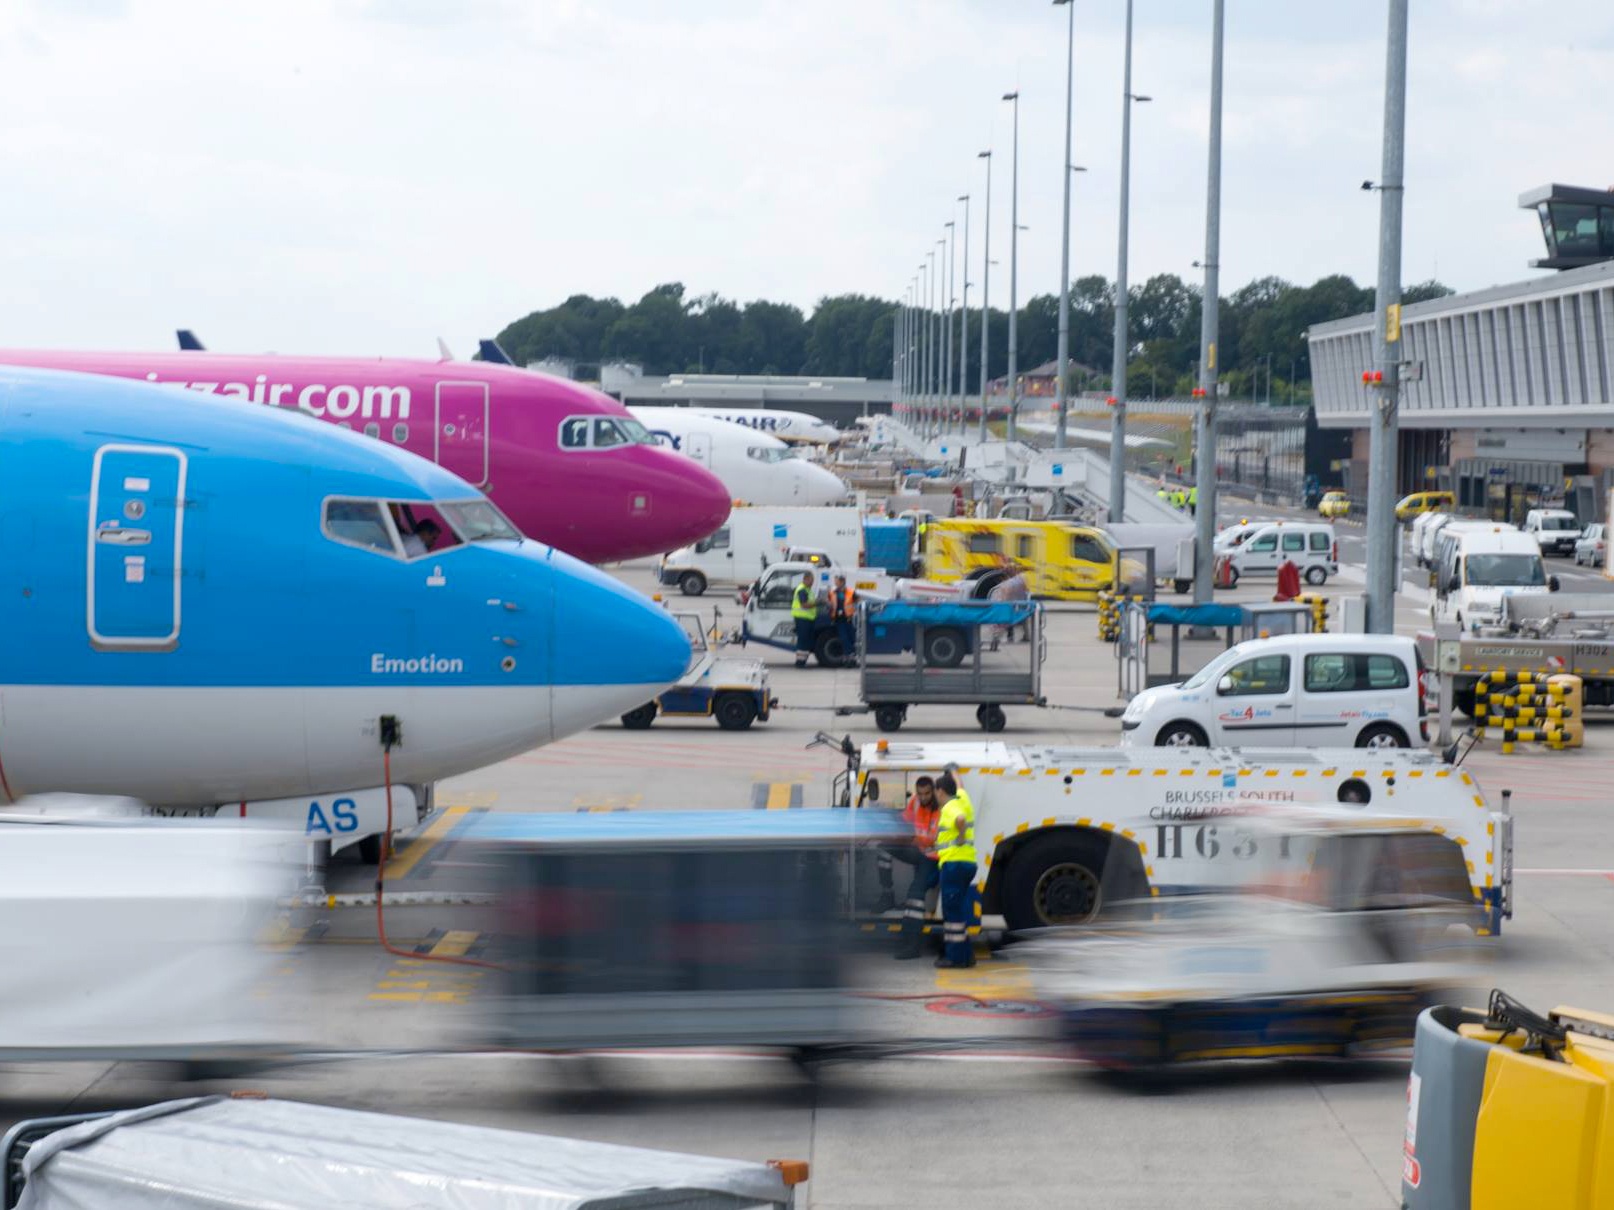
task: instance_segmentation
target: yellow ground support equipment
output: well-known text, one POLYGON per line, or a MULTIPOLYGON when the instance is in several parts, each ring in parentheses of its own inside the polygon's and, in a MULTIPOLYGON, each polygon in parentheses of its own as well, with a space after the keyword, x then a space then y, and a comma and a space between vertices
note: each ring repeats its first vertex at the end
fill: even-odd
POLYGON ((1401 1197, 1406 1210, 1498 1210, 1533 1207, 1561 1210, 1614 1210, 1614 1017, 1561 1006, 1543 1018, 1501 992, 1493 990, 1487 1011, 1444 1006, 1427 1009, 1419 1018, 1408 1094, 1401 1197))
POLYGON ((1510 755, 1516 742, 1540 742, 1555 750, 1581 747, 1584 743, 1583 683, 1578 676, 1560 674, 1543 677, 1531 672, 1487 671, 1475 685, 1475 721, 1480 735, 1493 726, 1502 732, 1502 752, 1510 755))
POLYGON ((1116 642, 1120 637, 1122 598, 1112 591, 1105 590, 1098 593, 1096 598, 1097 606, 1098 636, 1102 642, 1116 642))
POLYGON ((1326 633, 1328 628, 1329 612, 1329 599, 1319 594, 1300 594, 1293 599, 1297 602, 1309 606, 1311 610, 1312 620, 1312 633, 1326 633))

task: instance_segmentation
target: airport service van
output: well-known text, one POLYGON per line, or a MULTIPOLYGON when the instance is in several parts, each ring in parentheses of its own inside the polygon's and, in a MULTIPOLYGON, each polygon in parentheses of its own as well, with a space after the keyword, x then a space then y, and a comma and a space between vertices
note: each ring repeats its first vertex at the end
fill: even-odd
POLYGON ((1543 554, 1572 555, 1582 533, 1582 527, 1573 513, 1563 509, 1531 509, 1526 515, 1522 531, 1534 538, 1543 554))
POLYGON ((665 555, 658 570, 662 584, 679 587, 685 595, 701 595, 711 583, 744 584, 756 571, 783 560, 805 560, 824 567, 868 567, 892 576, 908 576, 914 569, 916 523, 908 518, 867 517, 851 506, 791 508, 736 508, 724 526, 697 544, 665 555))
POLYGON ((781 561, 791 549, 809 549, 820 553, 833 565, 855 567, 862 562, 864 515, 854 506, 775 507, 744 506, 734 508, 723 526, 699 542, 663 556, 658 574, 662 585, 677 586, 685 595, 699 596, 713 583, 729 585, 748 582, 767 565, 781 561))
POLYGON ((1244 577, 1275 576, 1285 561, 1294 561, 1308 585, 1321 585, 1339 570, 1337 541, 1332 525, 1325 523, 1276 521, 1257 528, 1240 542, 1218 551, 1219 557, 1225 555, 1231 566, 1233 583, 1244 577))
POLYGON ((1467 631, 1501 623, 1506 599, 1515 595, 1539 595, 1558 590, 1558 578, 1546 575, 1541 550, 1534 536, 1502 524, 1453 523, 1444 528, 1438 541, 1434 578, 1435 599, 1431 609, 1432 621, 1450 620, 1467 631))
POLYGON ((1098 592, 1113 588, 1117 546, 1102 529, 1057 522, 949 518, 932 522, 926 526, 923 566, 925 578, 940 583, 987 580, 993 582, 1001 578, 1005 564, 1015 563, 1025 571, 1029 592, 1036 598, 1093 601, 1098 592))
POLYGON ((1275 810, 1289 815, 1310 807, 1412 821, 1442 836, 1462 852, 1474 904, 1484 908, 1484 932, 1495 933, 1512 913, 1512 817, 1507 808, 1493 810, 1471 775, 1422 750, 1028 748, 996 742, 913 743, 890 740, 854 749, 837 791, 862 804, 904 804, 917 777, 952 769, 976 807, 977 882, 984 916, 1001 916, 1008 929, 1084 924, 1101 917, 1107 903, 1146 896, 1240 889, 1272 873, 1271 858, 1303 879, 1312 856, 1303 837, 1274 841, 1250 823, 1275 810))
POLYGON ((1121 743, 1126 746, 1186 747, 1249 743, 1278 747, 1403 748, 1429 740, 1422 657, 1413 638, 1400 636, 1310 633, 1251 640, 1224 651, 1183 683, 1147 688, 1133 697, 1123 713, 1121 743))

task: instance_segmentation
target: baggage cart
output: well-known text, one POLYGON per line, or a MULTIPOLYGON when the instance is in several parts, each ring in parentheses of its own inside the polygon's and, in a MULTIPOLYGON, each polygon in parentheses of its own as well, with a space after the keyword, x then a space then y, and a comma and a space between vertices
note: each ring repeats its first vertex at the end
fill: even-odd
POLYGON ((751 1210, 795 1207, 795 1187, 807 1179, 807 1164, 799 1161, 744 1162, 263 1098, 214 1096, 173 1101, 122 1112, 26 1121, 15 1126, 3 1140, 6 1210, 78 1210, 86 1206, 116 1206, 124 1210, 198 1210, 226 1205, 244 1210, 318 1210, 339 1206, 455 1206, 488 1210, 751 1210))
POLYGON ((838 707, 838 715, 872 711, 881 731, 899 730, 913 705, 975 704, 977 722, 987 732, 1001 732, 1006 724, 1004 705, 1045 706, 1040 675, 1046 655, 1043 605, 1034 601, 946 602, 913 601, 865 601, 858 611, 859 689, 862 707, 838 707), (879 634, 895 627, 912 627, 916 635, 909 652, 880 654, 879 634), (927 639, 928 634, 953 635, 968 654, 950 665, 934 659, 935 644, 927 639), (1026 642, 999 641, 1019 627, 1025 627, 1026 642))
POLYGON ((476 820, 462 840, 494 880, 497 908, 486 926, 501 973, 481 997, 480 1041, 495 1047, 551 1051, 653 1046, 734 1045, 780 1047, 802 1061, 860 1041, 865 1002, 851 995, 850 957, 859 937, 850 920, 858 863, 872 867, 878 846, 912 839, 898 812, 879 810, 802 809, 785 811, 643 811, 598 815, 495 813, 476 820))

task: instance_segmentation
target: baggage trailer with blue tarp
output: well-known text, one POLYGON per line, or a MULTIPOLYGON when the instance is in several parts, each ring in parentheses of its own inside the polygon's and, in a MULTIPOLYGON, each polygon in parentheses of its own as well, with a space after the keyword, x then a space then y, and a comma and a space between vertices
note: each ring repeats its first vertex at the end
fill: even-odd
POLYGON ((859 935, 850 923, 861 865, 873 866, 879 846, 908 843, 912 833, 896 811, 816 809, 784 811, 647 811, 579 815, 498 813, 481 817, 463 833, 475 864, 491 872, 497 905, 488 926, 501 975, 484 999, 483 1042, 502 1048, 564 1050, 681 1045, 753 1045, 783 1048, 802 1058, 863 1039, 865 1005, 850 993, 849 960, 859 935))
POLYGON ((1000 732, 1007 722, 1002 706, 1013 704, 1044 706, 1040 674, 1046 654, 1043 632, 1043 606, 1033 601, 898 601, 864 601, 858 612, 861 707, 838 707, 839 715, 871 710, 881 731, 899 730, 911 706, 925 704, 975 704, 977 720, 985 732, 1000 732), (947 667, 924 657, 936 646, 928 637, 934 633, 964 636, 960 658, 947 667), (883 631, 909 627, 915 632, 910 652, 881 654, 876 637, 883 631), (1023 628, 1024 642, 1011 641, 1016 630, 1023 628))

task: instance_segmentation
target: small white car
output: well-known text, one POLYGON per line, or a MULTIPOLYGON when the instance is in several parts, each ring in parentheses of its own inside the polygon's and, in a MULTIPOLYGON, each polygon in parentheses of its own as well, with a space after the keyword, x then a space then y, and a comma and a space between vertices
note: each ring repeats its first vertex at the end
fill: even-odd
POLYGON ((1237 546, 1218 550, 1218 557, 1225 556, 1231 562, 1233 583, 1245 577, 1275 576, 1283 562, 1292 559, 1309 585, 1320 586, 1339 571, 1336 537, 1332 525, 1325 523, 1299 522, 1272 522, 1258 528, 1237 546))
POLYGON ((1183 683, 1146 689, 1135 696, 1122 714, 1122 746, 1242 746, 1326 748, 1404 748, 1429 741, 1423 664, 1414 639, 1401 636, 1302 634, 1247 641, 1229 649, 1183 683))
POLYGON ((1542 554, 1571 555, 1582 534, 1580 523, 1572 512, 1562 509, 1532 509, 1527 513, 1522 530, 1536 540, 1542 554))
POLYGON ((1601 567, 1606 564, 1606 550, 1607 542, 1605 525, 1598 523, 1586 527, 1574 549, 1574 562, 1578 565, 1601 567))

